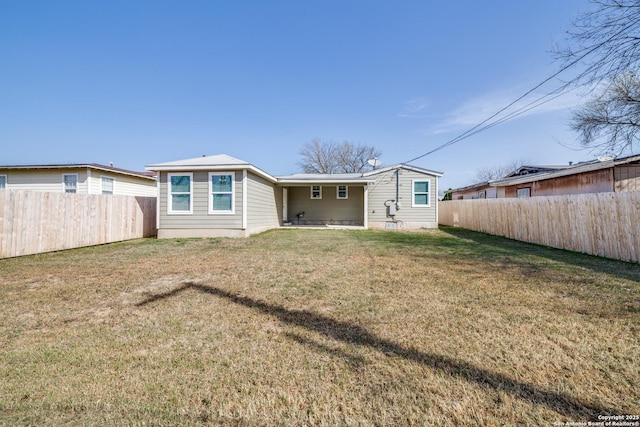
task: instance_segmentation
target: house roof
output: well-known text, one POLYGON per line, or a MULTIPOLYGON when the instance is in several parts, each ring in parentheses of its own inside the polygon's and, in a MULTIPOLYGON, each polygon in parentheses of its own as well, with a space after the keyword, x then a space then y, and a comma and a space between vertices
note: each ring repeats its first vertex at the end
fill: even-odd
POLYGON ((136 171, 108 166, 96 163, 76 163, 72 164, 55 164, 33 165, 0 165, 0 169, 26 170, 33 169, 82 169, 86 168, 128 175, 151 180, 155 180, 156 175, 154 172, 142 171, 136 171))
POLYGON ((487 181, 486 181, 474 184, 465 187, 461 187, 453 189, 447 190, 447 192, 464 192, 485 187, 489 187, 490 185, 491 184, 487 181))
POLYGON ((364 184, 375 181, 374 179, 364 177, 362 173, 351 173, 349 174, 297 174, 286 176, 278 176, 277 179, 279 183, 295 184, 311 184, 334 183, 360 183, 364 184))
POLYGON ((339 184, 343 183, 348 184, 365 184, 376 181, 371 176, 391 170, 401 168, 440 177, 442 173, 404 164, 398 164, 364 173, 326 174, 295 174, 291 175, 274 177, 249 163, 224 154, 219 155, 205 156, 182 160, 154 164, 146 166, 146 169, 153 171, 180 171, 203 170, 227 170, 231 169, 238 170, 249 170, 268 179, 273 182, 285 184, 339 184))
POLYGON ((442 172, 435 171, 406 164, 402 163, 397 164, 370 171, 363 174, 365 176, 369 176, 374 175, 392 170, 401 168, 409 170, 420 173, 427 174, 439 177, 443 176, 442 172))
POLYGON ((273 182, 276 182, 276 178, 247 162, 224 154, 218 154, 209 156, 205 155, 194 158, 168 162, 154 164, 146 166, 146 169, 154 171, 179 171, 202 170, 227 170, 231 169, 238 170, 250 170, 258 175, 263 177, 273 182))
POLYGON ((626 158, 615 159, 607 157, 603 157, 595 160, 577 163, 572 165, 568 165, 561 169, 523 175, 508 177, 490 181, 490 186, 502 187, 527 183, 588 172, 604 169, 624 164, 640 161, 640 155, 625 157, 626 158))

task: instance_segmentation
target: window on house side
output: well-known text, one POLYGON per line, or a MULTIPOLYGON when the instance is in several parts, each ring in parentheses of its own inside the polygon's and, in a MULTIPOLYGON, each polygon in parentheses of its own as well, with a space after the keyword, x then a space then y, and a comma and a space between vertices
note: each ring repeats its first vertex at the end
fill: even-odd
POLYGON ((63 177, 63 184, 64 192, 67 193, 77 193, 78 174, 64 174, 63 177))
POLYGON ((234 190, 233 173, 223 172, 225 173, 209 173, 209 184, 210 192, 209 213, 219 213, 234 214, 234 203, 235 197, 234 190))
POLYGON ((413 190, 412 207, 430 207, 429 181, 413 180, 413 190))
POLYGON ((311 186, 311 199, 322 199, 322 187, 318 185, 315 185, 311 186))
POLYGON ((5 189, 6 189, 7 185, 7 175, 0 175, 0 190, 5 189))
POLYGON ((527 197, 531 197, 530 190, 532 189, 529 187, 525 187, 527 188, 521 188, 517 189, 517 196, 518 198, 527 197))
POLYGON ((114 187, 115 179, 111 177, 107 177, 103 176, 101 178, 101 193, 104 195, 113 195, 114 193, 114 187))
POLYGON ((192 214, 192 174, 170 174, 168 176, 168 214, 192 214))
POLYGON ((348 199, 348 186, 344 185, 338 185, 337 188, 337 199, 348 199))

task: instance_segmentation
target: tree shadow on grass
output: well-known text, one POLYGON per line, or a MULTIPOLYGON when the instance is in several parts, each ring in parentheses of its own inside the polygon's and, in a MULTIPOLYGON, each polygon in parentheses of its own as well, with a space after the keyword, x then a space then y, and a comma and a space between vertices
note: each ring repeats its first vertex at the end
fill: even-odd
MULTIPOLYGON (((170 298, 190 289, 218 297, 277 318, 281 322, 308 330, 332 339, 349 344, 366 347, 390 355, 421 364, 431 369, 462 379, 479 386, 508 393, 517 398, 535 405, 543 405, 560 414, 573 419, 577 417, 596 420, 598 415, 616 413, 615 409, 606 407, 599 404, 582 401, 567 394, 542 389, 531 384, 513 379, 501 374, 484 369, 467 362, 432 353, 426 353, 413 348, 408 348, 376 335, 357 325, 333 319, 329 317, 305 310, 293 310, 277 305, 229 292, 219 288, 186 281, 181 287, 166 293, 152 296, 136 304, 137 308, 170 298)), ((303 345, 309 345, 309 341, 296 335, 288 337, 303 345)), ((330 351, 325 347, 319 349, 317 344, 309 346, 324 352, 330 351)), ((362 361, 353 359, 356 365, 362 361)))
POLYGON ((440 226, 440 230, 449 235, 459 239, 459 244, 469 245, 470 240, 478 245, 475 251, 479 254, 496 255, 512 255, 515 261, 520 255, 532 255, 588 269, 600 273, 604 272, 620 279, 640 282, 640 264, 610 259, 573 251, 566 250, 515 240, 499 236, 460 228, 440 226))

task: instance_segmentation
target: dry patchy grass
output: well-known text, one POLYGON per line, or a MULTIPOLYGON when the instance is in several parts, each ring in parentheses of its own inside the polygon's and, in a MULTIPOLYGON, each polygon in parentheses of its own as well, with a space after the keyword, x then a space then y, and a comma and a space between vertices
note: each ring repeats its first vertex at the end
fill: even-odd
POLYGON ((219 239, 143 240, 0 261, 0 314, 0 423, 31 425, 143 424, 162 425, 550 425, 555 421, 587 421, 601 414, 640 414, 640 372, 637 359, 640 349, 640 266, 514 242, 463 230, 446 229, 421 233, 276 230, 244 240, 219 239))

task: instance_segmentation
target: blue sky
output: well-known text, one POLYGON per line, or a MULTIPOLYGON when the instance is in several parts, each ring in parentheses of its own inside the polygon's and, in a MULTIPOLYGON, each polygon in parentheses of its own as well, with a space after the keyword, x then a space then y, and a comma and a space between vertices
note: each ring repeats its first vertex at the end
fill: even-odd
MULTIPOLYGON (((559 66, 549 53, 555 43, 564 44, 566 31, 578 13, 591 7, 587 0, 357 1, 119 1, 0 1, 0 164, 80 163, 95 162, 136 170, 153 163, 224 153, 250 162, 274 175, 296 173, 302 145, 315 138, 372 145, 383 151, 382 164, 405 162, 435 148, 472 127, 556 71, 559 66)), ((444 172, 440 189, 471 184, 476 169, 522 158, 533 164, 557 164, 593 159, 593 153, 565 148, 576 143, 576 136, 568 129, 569 109, 579 97, 569 94, 532 111, 414 162, 417 166, 444 172)))

